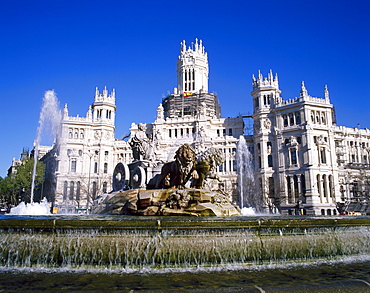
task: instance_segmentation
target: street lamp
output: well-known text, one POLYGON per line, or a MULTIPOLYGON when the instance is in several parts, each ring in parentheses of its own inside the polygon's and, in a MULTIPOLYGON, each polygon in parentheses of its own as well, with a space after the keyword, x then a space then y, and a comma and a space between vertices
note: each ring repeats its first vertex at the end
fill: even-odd
POLYGON ((90 149, 84 154, 87 154, 89 157, 89 168, 88 179, 87 196, 86 211, 88 211, 89 206, 90 194, 90 190, 91 172, 91 160, 94 155, 98 155, 99 153, 99 151, 97 150, 94 152, 93 153, 90 149))

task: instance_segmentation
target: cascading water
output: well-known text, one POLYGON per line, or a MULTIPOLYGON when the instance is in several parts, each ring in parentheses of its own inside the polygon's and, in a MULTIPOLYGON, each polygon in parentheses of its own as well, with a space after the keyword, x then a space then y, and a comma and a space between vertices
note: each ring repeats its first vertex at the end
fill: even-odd
POLYGON ((204 267, 225 268, 232 266, 248 267, 252 265, 312 262, 322 259, 328 260, 353 255, 368 255, 370 251, 370 233, 368 225, 357 227, 357 222, 349 223, 345 220, 338 219, 336 227, 329 227, 333 222, 328 219, 315 224, 311 219, 299 227, 296 220, 282 219, 275 219, 258 222, 252 219, 245 221, 243 225, 238 221, 221 222, 226 228, 216 229, 221 226, 216 222, 192 220, 189 227, 189 221, 162 221, 158 220, 136 221, 109 220, 104 223, 100 220, 81 220, 73 221, 66 219, 66 225, 61 218, 34 220, 26 219, 1 222, 0 237, 0 267, 59 268, 89 268, 117 270, 144 270, 155 271, 163 269, 184 269, 204 267))
MULTIPOLYGON (((23 203, 16 207, 11 210, 11 214, 21 214, 30 215, 50 213, 48 204, 46 200, 44 200, 40 203, 34 203, 34 195, 36 172, 38 157, 40 142, 41 144, 42 135, 48 133, 53 140, 53 144, 57 144, 60 131, 61 119, 61 113, 58 100, 54 91, 53 90, 49 90, 44 93, 43 104, 40 112, 39 121, 39 125, 37 129, 37 134, 36 138, 34 142, 34 163, 32 176, 31 193, 31 204, 27 204, 23 203)), ((49 139, 46 136, 45 139, 49 139)))
POLYGON ((238 183, 238 190, 240 198, 240 206, 243 215, 250 215, 256 212, 260 212, 262 208, 262 200, 259 193, 257 191, 256 184, 254 178, 253 161, 251 152, 249 150, 244 136, 240 136, 240 138, 237 146, 236 159, 237 163, 238 183))

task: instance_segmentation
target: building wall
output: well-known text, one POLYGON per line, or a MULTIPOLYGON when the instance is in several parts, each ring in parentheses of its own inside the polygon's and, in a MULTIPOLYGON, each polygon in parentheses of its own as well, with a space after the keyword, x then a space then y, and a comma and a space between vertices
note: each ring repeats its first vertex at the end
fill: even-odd
MULTIPOLYGON (((252 79, 253 119, 254 128, 253 135, 245 136, 248 148, 253 154, 254 176, 265 211, 290 214, 301 213, 317 215, 336 215, 338 205, 342 205, 349 200, 358 200, 365 194, 370 192, 369 162, 370 142, 370 130, 337 126, 327 87, 324 88, 323 98, 310 96, 303 81, 299 97, 287 100, 282 99, 277 76, 270 71, 266 78, 260 73, 252 79)), ((217 187, 229 193, 233 201, 237 201, 237 172, 236 151, 240 136, 244 135, 244 117, 222 118, 216 95, 208 92, 208 57, 201 42, 197 40, 195 47, 186 48, 184 41, 181 46, 179 59, 177 63, 178 85, 174 92, 164 99, 157 109, 157 118, 153 123, 146 125, 146 135, 152 140, 156 163, 162 163, 172 160, 178 147, 185 143, 191 144, 199 154, 212 147, 222 150, 226 160, 217 170, 221 182, 213 181, 213 188, 217 187), (179 111, 175 109, 188 91, 191 92, 196 103, 195 111, 179 111), (209 103, 201 103, 197 99, 204 96, 209 103)), ((115 92, 109 93, 105 88, 101 93, 96 89, 94 100, 85 117, 70 117, 65 106, 59 148, 54 147, 43 158, 47 165, 48 174, 45 192, 55 205, 88 208, 94 198, 103 192, 112 191, 112 178, 115 166, 120 162, 126 164, 133 162, 133 154, 128 142, 115 139, 115 92)), ((131 125, 131 138, 138 132, 138 121, 131 125)))

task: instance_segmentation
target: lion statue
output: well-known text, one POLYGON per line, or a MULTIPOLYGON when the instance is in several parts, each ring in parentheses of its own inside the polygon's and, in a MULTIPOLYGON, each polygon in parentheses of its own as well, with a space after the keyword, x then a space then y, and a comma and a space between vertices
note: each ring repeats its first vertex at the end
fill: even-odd
POLYGON ((175 161, 169 162, 163 165, 161 172, 156 184, 156 188, 168 188, 172 187, 179 188, 183 189, 190 178, 197 179, 198 175, 196 169, 196 154, 189 144, 183 144, 176 152, 175 161))
POLYGON ((196 170, 198 174, 198 178, 193 180, 192 187, 199 188, 204 188, 204 183, 206 178, 216 179, 219 181, 221 181, 215 172, 217 167, 221 165, 225 160, 225 159, 221 150, 213 148, 208 148, 198 160, 196 164, 196 170))

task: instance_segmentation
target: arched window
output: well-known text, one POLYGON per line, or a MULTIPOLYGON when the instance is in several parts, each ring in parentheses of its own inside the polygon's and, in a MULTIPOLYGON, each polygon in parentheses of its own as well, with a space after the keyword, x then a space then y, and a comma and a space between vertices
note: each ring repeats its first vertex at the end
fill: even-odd
POLYGON ((296 202, 298 200, 299 196, 298 182, 298 178, 297 175, 294 175, 293 177, 294 193, 295 200, 294 201, 296 202))
POLYGON ((67 198, 68 183, 67 181, 64 181, 63 192, 63 200, 66 200, 67 198))
POLYGON ((108 171, 108 163, 104 163, 104 173, 107 173, 108 171))
POLYGON ((327 196, 327 176, 325 175, 323 175, 322 181, 322 185, 323 195, 326 199, 327 196))
POLYGON ((79 201, 80 199, 80 189, 81 185, 80 187, 80 181, 78 181, 76 185, 76 200, 79 201))
POLYGON ((106 193, 107 191, 107 182, 104 182, 103 185, 103 193, 106 193))
POLYGON ((96 161, 94 164, 94 173, 98 173, 98 164, 96 161))
POLYGON ((306 187, 305 176, 303 175, 302 174, 300 179, 301 185, 301 190, 302 196, 305 196, 306 192, 306 187))
POLYGON ((293 198, 292 189, 291 180, 290 176, 288 176, 286 177, 287 183, 287 187, 288 199, 288 203, 293 203, 293 198))
POLYGON ((72 200, 73 200, 74 196, 74 182, 72 181, 70 182, 70 186, 69 199, 72 200))
POLYGON ((269 194, 268 192, 269 195, 269 198, 274 198, 275 194, 274 182, 274 178, 273 177, 269 177, 268 180, 269 192, 268 190, 269 194))
POLYGON ((317 174, 317 184, 318 192, 320 196, 321 199, 322 194, 322 190, 321 179, 320 174, 317 174))
POLYGON ((93 184, 92 193, 92 200, 95 200, 97 193, 97 184, 94 180, 93 184))

